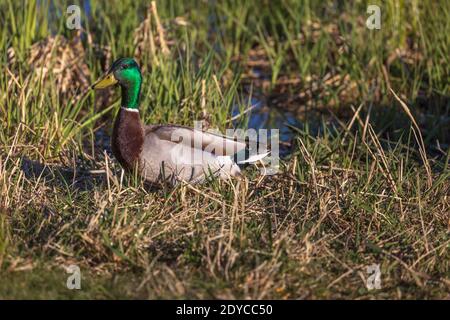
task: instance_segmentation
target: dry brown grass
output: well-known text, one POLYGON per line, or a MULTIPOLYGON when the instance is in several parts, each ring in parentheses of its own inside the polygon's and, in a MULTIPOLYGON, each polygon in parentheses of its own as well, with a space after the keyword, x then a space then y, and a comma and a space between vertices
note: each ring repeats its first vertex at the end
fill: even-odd
POLYGON ((25 166, 18 156, 19 146, 13 145, 8 156, 0 161, 2 224, 2 242, 7 250, 0 250, 0 261, 8 274, 43 267, 36 256, 47 256, 45 269, 55 272, 60 266, 75 263, 94 278, 130 274, 133 280, 122 287, 122 294, 136 297, 255 298, 327 298, 336 297, 448 298, 448 234, 449 184, 435 175, 429 188, 422 178, 426 170, 416 161, 403 162, 395 153, 383 151, 369 126, 365 142, 361 144, 359 135, 351 133, 345 149, 340 148, 324 162, 320 149, 328 150, 332 142, 310 136, 299 139, 299 152, 286 161, 280 175, 257 177, 227 183, 215 182, 205 186, 182 185, 174 189, 150 189, 139 181, 126 177, 113 160, 106 156, 91 163, 91 170, 50 165, 45 170, 34 163, 25 166), (382 266, 382 290, 368 291, 365 287, 366 267, 374 263, 382 266), (362 154, 369 152, 374 158, 372 162, 361 161, 362 154), (394 161, 401 165, 393 171, 394 161))

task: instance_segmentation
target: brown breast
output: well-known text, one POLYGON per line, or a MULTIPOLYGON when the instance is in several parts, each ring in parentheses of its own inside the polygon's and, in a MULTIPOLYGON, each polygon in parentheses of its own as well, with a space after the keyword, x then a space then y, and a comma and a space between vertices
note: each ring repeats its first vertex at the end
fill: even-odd
POLYGON ((144 138, 144 131, 140 119, 139 112, 131 111, 121 108, 120 108, 114 124, 112 139, 112 149, 113 153, 123 168, 129 170, 133 169, 138 161, 143 148, 144 138))

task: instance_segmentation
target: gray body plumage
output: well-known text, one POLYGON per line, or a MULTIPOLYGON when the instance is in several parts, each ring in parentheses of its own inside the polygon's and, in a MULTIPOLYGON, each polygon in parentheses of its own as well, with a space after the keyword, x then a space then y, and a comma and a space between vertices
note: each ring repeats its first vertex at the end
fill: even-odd
POLYGON ((244 150, 247 145, 243 142, 234 140, 234 139, 207 132, 186 127, 169 125, 151 125, 144 127, 145 133, 143 149, 140 158, 140 163, 141 171, 148 181, 155 182, 159 180, 164 180, 169 181, 174 184, 181 180, 193 183, 201 182, 210 175, 217 176, 224 179, 240 175, 240 168, 233 160, 232 156, 238 152, 244 150))

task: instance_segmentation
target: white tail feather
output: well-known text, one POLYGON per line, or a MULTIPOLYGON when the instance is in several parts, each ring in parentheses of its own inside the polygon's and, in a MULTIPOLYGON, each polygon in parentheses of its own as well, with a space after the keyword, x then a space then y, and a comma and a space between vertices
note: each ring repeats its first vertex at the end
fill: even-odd
POLYGON ((253 163, 263 159, 264 158, 271 153, 269 152, 265 152, 267 153, 258 154, 250 156, 248 159, 241 161, 237 162, 238 164, 253 163))

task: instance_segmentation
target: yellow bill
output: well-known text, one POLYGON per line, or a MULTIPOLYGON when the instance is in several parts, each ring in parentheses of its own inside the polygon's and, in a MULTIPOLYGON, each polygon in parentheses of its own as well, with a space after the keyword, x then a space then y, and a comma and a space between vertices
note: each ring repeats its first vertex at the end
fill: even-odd
POLYGON ((113 85, 117 83, 118 82, 115 78, 113 73, 108 73, 110 74, 107 74, 94 83, 91 87, 93 89, 102 89, 113 85))

